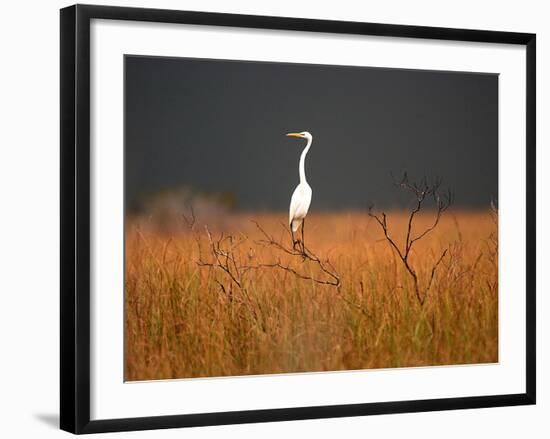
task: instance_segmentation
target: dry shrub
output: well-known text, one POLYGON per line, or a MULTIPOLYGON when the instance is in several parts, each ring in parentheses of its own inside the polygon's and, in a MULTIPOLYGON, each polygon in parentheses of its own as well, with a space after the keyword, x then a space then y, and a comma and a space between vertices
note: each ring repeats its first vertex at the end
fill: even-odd
MULTIPOLYGON (((182 221, 181 231, 166 235, 148 229, 136 219, 127 221, 125 305, 125 379, 138 380, 416 366, 498 362, 498 277, 495 211, 450 211, 438 220, 438 226, 415 245, 409 257, 419 278, 427 279, 442 253, 447 250, 436 271, 427 298, 420 304, 411 276, 373 217, 361 212, 313 213, 308 214, 307 249, 313 249, 310 259, 277 248, 270 239, 288 249, 288 233, 281 225, 286 213, 244 213, 233 216, 223 229, 182 221)), ((406 242, 410 212, 387 212, 391 222, 392 238, 399 246, 406 242)), ((436 211, 421 211, 414 216, 414 230, 424 230, 432 225, 436 211)))

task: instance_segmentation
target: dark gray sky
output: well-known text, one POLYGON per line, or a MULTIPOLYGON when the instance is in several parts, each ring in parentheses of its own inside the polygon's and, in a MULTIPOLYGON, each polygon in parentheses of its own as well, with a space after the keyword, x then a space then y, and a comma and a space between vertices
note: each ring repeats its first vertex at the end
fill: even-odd
POLYGON ((371 202, 384 207, 402 205, 403 199, 392 185, 390 174, 406 171, 412 176, 439 176, 455 191, 456 205, 471 207, 487 206, 498 194, 498 75, 393 69, 132 56, 125 56, 125 102, 125 184, 127 201, 130 205, 144 195, 171 188, 189 186, 203 192, 231 192, 237 197, 237 207, 248 209, 287 209, 292 191, 298 182, 298 162, 305 140, 285 137, 286 132, 307 130, 313 134, 313 143, 306 161, 307 178, 313 189, 312 209, 364 208, 371 202))

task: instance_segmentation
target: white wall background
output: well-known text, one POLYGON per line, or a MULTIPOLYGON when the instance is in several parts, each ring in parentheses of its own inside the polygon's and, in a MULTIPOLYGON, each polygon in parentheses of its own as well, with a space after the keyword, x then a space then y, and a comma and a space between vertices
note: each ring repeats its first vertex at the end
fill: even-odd
MULTIPOLYGON (((58 10, 70 2, 30 0, 3 4, 0 22, 0 122, 0 436, 5 437, 59 437, 67 434, 57 430, 58 414, 58 336, 59 234, 58 230, 59 194, 59 120, 58 116, 59 32, 58 10)), ((544 202, 550 190, 550 174, 543 175, 550 162, 550 153, 542 146, 548 143, 549 130, 544 122, 550 120, 550 88, 546 79, 550 76, 550 10, 544 1, 526 0, 521 2, 468 0, 445 2, 438 0, 339 1, 333 2, 279 0, 259 3, 252 0, 221 0, 93 1, 89 3, 287 16, 527 32, 537 32, 538 58, 538 248, 538 335, 539 367, 538 382, 539 402, 536 406, 292 422, 116 434, 108 437, 179 437, 183 434, 191 438, 235 437, 241 438, 298 436, 331 437, 352 436, 426 438, 503 437, 550 437, 550 383, 544 369, 548 368, 550 327, 543 317, 550 312, 550 302, 543 297, 550 285, 550 280, 545 276, 550 259, 542 250, 550 246, 550 231, 542 226, 550 221, 550 210, 544 202)))

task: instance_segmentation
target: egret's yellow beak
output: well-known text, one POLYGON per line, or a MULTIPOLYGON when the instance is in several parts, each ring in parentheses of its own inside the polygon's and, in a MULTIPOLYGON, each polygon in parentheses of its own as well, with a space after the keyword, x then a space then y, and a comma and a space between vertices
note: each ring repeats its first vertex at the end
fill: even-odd
POLYGON ((302 138, 300 137, 303 137, 303 135, 299 133, 289 133, 287 134, 285 135, 287 136, 298 137, 302 138))

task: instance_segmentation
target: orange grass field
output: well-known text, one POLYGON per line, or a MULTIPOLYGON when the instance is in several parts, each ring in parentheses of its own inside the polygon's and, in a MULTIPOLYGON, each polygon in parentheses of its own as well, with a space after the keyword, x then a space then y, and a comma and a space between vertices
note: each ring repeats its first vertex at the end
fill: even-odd
MULTIPOLYGON (((434 272, 433 282, 422 306, 414 291, 412 279, 374 219, 366 213, 310 213, 306 219, 305 244, 341 280, 338 286, 319 283, 332 280, 314 261, 290 254, 265 241, 265 237, 251 220, 255 220, 277 242, 291 248, 291 239, 282 224, 288 219, 286 212, 263 214, 254 213, 229 215, 217 224, 208 223, 209 239, 204 222, 184 222, 170 233, 158 233, 143 220, 128 219, 126 223, 125 298, 125 380, 143 380, 385 368, 498 362, 498 304, 497 225, 490 211, 463 211, 451 209, 445 212, 436 228, 415 244, 410 257, 411 264, 417 272, 421 291, 428 283, 431 271, 444 250, 449 249, 434 272)), ((403 244, 407 228, 408 212, 391 211, 387 213, 389 231, 399 245, 403 244)), ((418 213, 413 224, 413 237, 433 222, 434 212, 418 213)))

